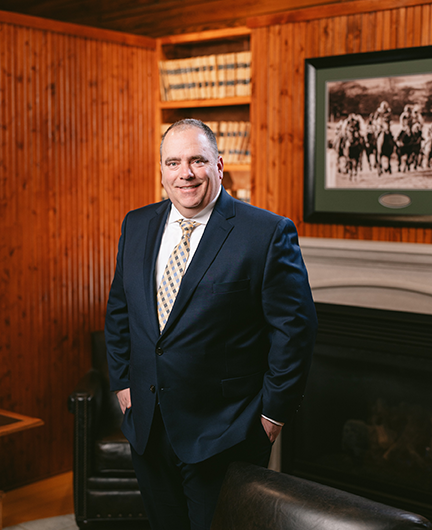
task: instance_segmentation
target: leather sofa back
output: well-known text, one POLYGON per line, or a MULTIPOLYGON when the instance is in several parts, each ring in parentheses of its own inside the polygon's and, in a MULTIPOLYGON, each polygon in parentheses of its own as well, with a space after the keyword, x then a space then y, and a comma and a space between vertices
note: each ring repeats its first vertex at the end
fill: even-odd
POLYGON ((388 530, 432 530, 432 524, 424 517, 379 503, 333 488, 285 474, 248 464, 236 462, 230 466, 220 495, 211 530, 388 530))

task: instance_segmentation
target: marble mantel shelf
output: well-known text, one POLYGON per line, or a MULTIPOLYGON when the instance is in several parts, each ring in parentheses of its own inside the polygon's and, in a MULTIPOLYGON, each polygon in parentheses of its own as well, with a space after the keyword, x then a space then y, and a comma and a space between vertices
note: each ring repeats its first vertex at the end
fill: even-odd
POLYGON ((315 301, 374 308, 432 314, 432 245, 404 243, 315 238, 302 237, 300 243, 308 271, 315 301))

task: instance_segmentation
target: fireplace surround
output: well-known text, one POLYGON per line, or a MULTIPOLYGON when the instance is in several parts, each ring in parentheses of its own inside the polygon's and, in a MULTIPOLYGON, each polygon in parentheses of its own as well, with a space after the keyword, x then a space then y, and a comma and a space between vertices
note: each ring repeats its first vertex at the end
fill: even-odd
POLYGON ((281 452, 281 470, 286 472, 330 485, 432 518, 432 249, 426 245, 309 239, 305 238, 301 243, 318 312, 319 332, 304 402, 292 428, 284 431, 281 452))
POLYGON ((363 241, 319 238, 301 238, 300 243, 307 268, 315 302, 321 302, 380 309, 397 310, 418 313, 432 314, 432 245, 390 242, 363 241))

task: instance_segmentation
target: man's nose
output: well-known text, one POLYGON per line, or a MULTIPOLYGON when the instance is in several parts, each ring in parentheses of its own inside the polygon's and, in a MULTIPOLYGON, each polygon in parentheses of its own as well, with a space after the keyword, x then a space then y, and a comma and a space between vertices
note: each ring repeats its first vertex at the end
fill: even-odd
POLYGON ((181 178, 190 178, 194 176, 191 166, 188 162, 186 162, 181 164, 181 178))

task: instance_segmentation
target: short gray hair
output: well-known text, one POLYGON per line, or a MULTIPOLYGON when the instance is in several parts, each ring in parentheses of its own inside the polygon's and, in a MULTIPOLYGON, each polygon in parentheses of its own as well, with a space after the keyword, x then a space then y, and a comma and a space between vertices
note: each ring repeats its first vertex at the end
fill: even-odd
POLYGON ((219 154, 216 138, 215 135, 211 129, 204 123, 200 120, 190 118, 186 118, 178 121, 171 125, 165 132, 162 137, 160 145, 160 157, 162 160, 162 150, 164 141, 167 135, 171 130, 176 129, 184 130, 190 128, 196 127, 202 131, 209 141, 211 149, 217 161, 219 154))

